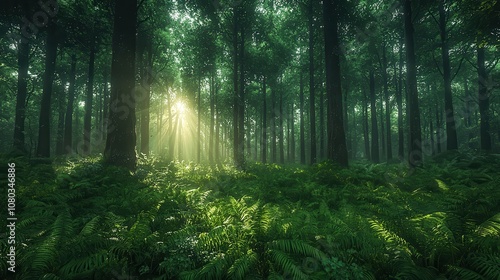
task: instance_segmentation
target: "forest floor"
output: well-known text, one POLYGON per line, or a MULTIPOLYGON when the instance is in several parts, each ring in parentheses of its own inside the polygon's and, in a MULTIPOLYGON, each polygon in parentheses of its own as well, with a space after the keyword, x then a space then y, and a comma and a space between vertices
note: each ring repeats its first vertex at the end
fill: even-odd
MULTIPOLYGON (((9 159, 16 162, 16 279, 339 279, 500 279, 500 155, 472 156, 460 153, 441 155, 428 160, 423 168, 411 171, 403 164, 372 164, 358 161, 345 170, 325 162, 312 166, 259 164, 250 162, 244 172, 225 165, 212 166, 181 162, 173 163, 151 158, 141 158, 136 172, 103 165, 100 158, 61 160, 48 164, 31 163, 25 158, 9 159)), ((13 279, 14 274, 7 271, 7 232, 0 235, 1 256, 0 279, 13 279)))

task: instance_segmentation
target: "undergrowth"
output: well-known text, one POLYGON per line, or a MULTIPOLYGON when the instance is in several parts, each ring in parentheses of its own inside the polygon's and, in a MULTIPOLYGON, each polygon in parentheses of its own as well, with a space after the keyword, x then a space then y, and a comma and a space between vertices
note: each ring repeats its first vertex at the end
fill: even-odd
MULTIPOLYGON (((434 159, 423 168, 409 171, 405 165, 357 163, 345 170, 326 162, 309 167, 269 165, 249 163, 245 172, 226 166, 207 166, 184 162, 165 162, 152 157, 142 157, 134 174, 124 169, 103 165, 100 158, 62 160, 49 164, 31 163, 24 158, 9 159, 16 162, 16 214, 16 273, 17 279, 353 279, 500 279, 500 188, 498 188, 500 161, 497 155, 467 157, 462 154, 448 154, 434 159)), ((6 256, 8 249, 6 232, 0 235, 1 279, 8 279, 6 256)))

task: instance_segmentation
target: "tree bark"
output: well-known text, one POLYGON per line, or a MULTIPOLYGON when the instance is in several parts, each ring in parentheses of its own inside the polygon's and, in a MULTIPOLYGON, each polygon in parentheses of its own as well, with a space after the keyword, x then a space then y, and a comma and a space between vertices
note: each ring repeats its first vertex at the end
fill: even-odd
POLYGON ((53 84, 56 61, 57 53, 57 44, 58 46, 56 31, 56 26, 55 22, 50 22, 47 31, 46 47, 45 68, 42 97, 41 102, 39 122, 39 129, 37 153, 35 154, 39 157, 50 157, 50 129, 51 107, 51 99, 53 88, 53 84))
POLYGON ((328 159, 329 159, 342 166, 348 166, 348 158, 345 135, 343 116, 342 96, 341 87, 340 58, 340 47, 338 33, 338 19, 339 15, 338 10, 338 0, 325 0, 323 3, 324 31, 325 47, 325 66, 326 82, 328 105, 327 111, 328 149, 328 159))
POLYGON ((110 111, 109 118, 110 124, 108 128, 106 145, 104 153, 104 159, 106 163, 125 167, 131 169, 135 169, 136 165, 136 154, 135 150, 136 142, 136 135, 135 130, 136 120, 134 92, 135 80, 136 27, 137 23, 137 0, 123 0, 115 5, 114 25, 112 45, 111 91, 110 102, 110 111))
POLYGON ((388 161, 392 160, 393 155, 392 154, 392 144, 391 121, 391 109, 389 97, 388 84, 388 78, 387 69, 388 67, 386 53, 386 44, 384 43, 382 51, 382 60, 383 68, 382 75, 384 87, 385 107, 385 111, 386 133, 386 160, 388 161))
POLYGON ((408 100, 407 100, 409 108, 408 116, 409 122, 409 154, 408 159, 409 163, 412 168, 423 165, 420 118, 419 103, 417 84, 414 39, 414 31, 412 19, 412 10, 411 6, 412 2, 411 0, 404 0, 404 16, 405 38, 405 45, 407 61, 407 72, 408 94, 408 100))
POLYGON ((306 164, 305 145, 305 134, 304 113, 304 93, 303 76, 302 69, 300 69, 300 84, 299 88, 300 92, 299 91, 300 113, 300 132, 299 130, 300 136, 300 163, 302 164, 306 164))
POLYGON ((309 93, 310 115, 310 134, 311 138, 310 163, 312 164, 316 163, 317 159, 316 142, 316 134, 315 95, 314 70, 314 31, 313 27, 314 21, 313 5, 314 1, 310 0, 308 7, 308 21, 309 43, 309 93))
POLYGON ((262 112, 262 130, 261 151, 261 159, 262 163, 266 163, 267 161, 267 99, 266 94, 267 96, 266 89, 266 78, 264 75, 262 83, 262 97, 263 101, 262 112))
POLYGON ((368 99, 366 95, 366 92, 363 88, 363 98, 364 96, 363 106, 362 111, 363 109, 363 133, 364 141, 365 153, 365 157, 367 160, 371 160, 370 145, 369 133, 368 114, 368 99))
POLYGON ((240 66, 240 85, 239 89, 240 91, 238 104, 239 108, 238 110, 239 116, 239 126, 238 130, 239 134, 238 138, 239 142, 238 153, 238 161, 237 166, 243 170, 245 163, 245 79, 244 62, 245 42, 245 38, 244 27, 243 23, 240 27, 240 31, 241 43, 239 60, 240 66))
POLYGON ((239 101, 238 80, 238 20, 238 16, 237 7, 233 7, 233 61, 233 115, 233 159, 236 166, 238 166, 239 162, 239 127, 238 129, 239 121, 238 122, 239 115, 239 101))
POLYGON ((84 124, 83 131, 83 155, 90 155, 91 135, 91 131, 92 109, 93 98, 94 72, 95 58, 96 52, 94 48, 90 49, 89 60, 88 77, 87 88, 87 92, 85 104, 84 124))
POLYGON ((141 126, 140 124, 141 132, 141 153, 148 156, 150 152, 150 106, 151 84, 153 83, 152 68, 153 59, 152 46, 152 39, 148 37, 147 42, 147 56, 145 65, 147 66, 143 68, 144 73, 142 78, 143 84, 142 88, 143 92, 141 110, 141 126))
POLYGON ((481 150, 490 151, 492 146, 491 144, 490 125, 490 116, 489 109, 490 103, 488 90, 487 85, 487 74, 485 64, 485 51, 484 47, 479 46, 478 42, 477 53, 477 62, 478 84, 478 99, 479 103, 480 123, 480 146, 481 150))
POLYGON ((444 104, 446 116, 446 124, 447 146, 447 150, 458 150, 458 144, 456 128, 455 123, 454 111, 452 99, 452 89, 451 84, 452 80, 451 75, 451 70, 449 54, 448 40, 446 24, 446 18, 444 4, 445 0, 439 0, 439 26, 440 30, 441 46, 443 65, 444 91, 444 98, 445 104, 444 104))
POLYGON ((26 108, 27 88, 29 61, 30 45, 29 40, 20 39, 18 45, 18 74, 17 87, 16 106, 14 128, 14 133, 13 146, 15 150, 24 154, 27 152, 25 145, 25 128, 26 108))
POLYGON ((375 163, 380 163, 379 146, 379 140, 377 120, 376 105, 375 85, 374 72, 372 68, 369 74, 370 96, 370 100, 371 106, 370 110, 371 114, 371 127, 372 131, 371 144, 371 160, 375 163))

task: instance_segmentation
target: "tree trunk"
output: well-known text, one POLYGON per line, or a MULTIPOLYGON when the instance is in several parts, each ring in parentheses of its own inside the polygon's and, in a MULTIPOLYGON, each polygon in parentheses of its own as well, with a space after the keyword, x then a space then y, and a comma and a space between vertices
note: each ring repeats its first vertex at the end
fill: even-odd
POLYGON ((24 154, 27 152, 25 145, 25 128, 26 108, 27 88, 27 84, 29 63, 30 45, 29 40, 20 39, 18 45, 18 76, 17 85, 16 108, 15 114, 14 133, 13 146, 15 150, 24 154))
POLYGON ((446 124, 447 146, 447 150, 458 150, 458 143, 454 115, 454 111, 452 99, 452 89, 451 84, 452 80, 451 75, 451 68, 450 63, 448 41, 446 23, 446 18, 444 4, 445 0, 439 0, 439 23, 441 43, 441 47, 443 63, 444 92, 444 98, 445 104, 444 104, 446 115, 446 124))
POLYGON ((338 35, 338 21, 339 13, 338 0, 325 0, 323 3, 324 30, 325 50, 325 68, 328 105, 327 111, 328 149, 328 158, 342 166, 348 166, 348 158, 345 135, 343 116, 342 96, 341 87, 340 58, 340 47, 338 35))
POLYGON ((291 136, 290 142, 291 158, 290 162, 295 163, 296 158, 295 154, 296 150, 295 137, 295 126, 294 119, 295 121, 294 115, 295 117, 295 112, 294 103, 292 103, 291 106, 291 111, 290 115, 291 121, 290 119, 291 127, 291 136))
POLYGON ((238 153, 238 161, 237 166, 240 168, 244 168, 245 160, 245 125, 244 127, 245 119, 245 81, 244 60, 245 42, 244 25, 240 25, 241 44, 239 61, 240 65, 240 86, 239 90, 240 90, 238 106, 239 106, 238 112, 239 114, 239 129, 238 127, 239 134, 238 138, 239 142, 238 153))
POLYGON ((302 69, 300 69, 300 85, 299 90, 300 90, 299 94, 300 110, 300 121, 299 119, 300 125, 300 163, 302 164, 306 164, 305 145, 305 139, 304 108, 304 91, 303 78, 302 69))
POLYGON ((324 118, 325 120, 324 113, 324 97, 323 90, 321 90, 319 99, 320 101, 320 106, 319 104, 320 113, 319 111, 320 116, 319 127, 319 138, 320 142, 319 151, 319 156, 318 158, 322 160, 325 158, 325 137, 324 118))
POLYGON ((210 94, 209 98, 210 102, 210 117, 209 138, 209 155, 208 153, 210 165, 211 164, 213 164, 214 160, 213 154, 214 150, 214 141, 215 111, 214 113, 215 107, 214 99, 215 85, 215 65, 211 72, 210 83, 210 94))
POLYGON ((399 55, 399 59, 398 76, 396 86, 397 84, 396 96, 398 112, 398 158, 402 161, 404 158, 404 134, 403 113, 403 107, 402 103, 403 91, 402 73, 403 61, 403 53, 402 49, 403 47, 403 43, 401 39, 399 55))
POLYGON ((271 132, 271 163, 277 163, 277 150, 276 143, 277 141, 276 132, 276 90, 275 81, 272 80, 271 87, 271 118, 270 122, 271 122, 270 126, 271 132))
POLYGON ((262 83, 262 97, 263 101, 262 112, 262 130, 261 151, 261 155, 262 153, 261 159, 262 163, 266 163, 267 161, 267 99, 266 94, 267 96, 266 89, 266 78, 264 75, 262 83))
POLYGON ((135 84, 135 64, 136 42, 137 8, 137 0, 122 0, 119 4, 115 5, 114 24, 112 47, 111 92, 110 101, 110 124, 108 128, 106 145, 104 153, 104 158, 105 162, 112 164, 126 167, 130 169, 135 169, 136 165, 136 151, 135 153, 136 139, 135 127, 136 123, 135 102, 133 91, 135 84))
POLYGON ((237 7, 233 7, 233 61, 233 115, 233 153, 234 153, 233 157, 235 165, 238 166, 239 162, 239 131, 238 127, 239 121, 238 122, 239 114, 239 101, 238 80, 238 18, 237 7))
POLYGON ((370 146, 369 132, 368 115, 368 99, 366 95, 366 92, 363 88, 363 93, 364 101, 362 107, 363 105, 363 132, 365 151, 365 158, 369 160, 371 160, 370 146))
POLYGON ((215 161, 218 165, 220 162, 220 125, 221 125, 220 121, 220 117, 219 106, 217 102, 218 90, 218 84, 216 84, 214 90, 214 97, 215 111, 216 117, 215 121, 216 125, 215 136, 215 145, 214 149, 215 157, 215 161))
POLYGON ((201 160, 201 77, 198 77, 198 86, 197 105, 198 109, 197 116, 197 163, 200 164, 201 160))
POLYGON ((37 153, 35 154, 39 157, 50 157, 50 129, 51 107, 51 97, 52 93, 57 51, 57 39, 55 22, 50 22, 47 31, 45 69, 43 85, 43 90, 41 102, 39 122, 39 131, 37 153))
POLYGON ((83 129, 83 155, 90 155, 91 135, 91 128, 92 112, 93 94, 94 76, 94 72, 95 58, 96 52, 94 48, 90 50, 89 60, 88 77, 87 88, 87 92, 85 104, 84 126, 83 129))
POLYGON ((405 46, 407 59, 407 72, 408 94, 408 99, 407 101, 409 109, 408 115, 409 123, 409 146, 408 144, 409 153, 408 160, 411 168, 421 166, 423 162, 422 151, 421 131, 420 120, 419 103, 417 87, 416 69, 414 39, 414 31, 412 17, 411 0, 404 0, 404 7, 405 46))
POLYGON ((66 83, 65 74, 61 74, 61 84, 58 88, 57 94, 58 108, 58 121, 56 139, 56 156, 60 156, 64 154, 64 124, 65 118, 64 114, 65 110, 65 101, 66 97, 65 92, 65 87, 66 83))
POLYGON ((485 51, 484 47, 479 46, 478 42, 477 53, 477 62, 478 84, 479 114, 480 112, 480 146, 481 150, 487 151, 491 150, 490 117, 489 108, 490 104, 489 95, 487 87, 487 74, 485 64, 485 51))
POLYGON ((145 63, 146 67, 143 67, 143 71, 144 71, 142 79, 143 84, 142 88, 143 92, 141 103, 141 123, 140 127, 141 141, 141 153, 148 156, 150 152, 150 102, 151 88, 151 84, 153 83, 152 68, 153 59, 152 46, 152 38, 148 38, 147 43, 147 58, 145 63))
POLYGON ((370 110, 371 114, 371 126, 372 130, 371 145, 371 160, 375 163, 380 163, 379 146, 379 140, 377 120, 376 105, 375 85, 374 72, 372 68, 369 74, 370 98, 370 102, 371 106, 370 110))
POLYGON ((317 159, 316 142, 316 126, 315 103, 315 94, 314 71, 314 32, 313 25, 314 21, 313 6, 314 1, 309 1, 308 10, 308 21, 309 43, 309 93, 310 115, 310 134, 311 138, 310 163, 312 164, 316 163, 317 159))
POLYGON ((279 145, 280 164, 284 164, 284 130, 283 121, 284 117, 283 112, 283 92, 284 91, 280 90, 279 95, 279 139, 280 137, 279 144, 279 145))
POLYGON ((385 107, 385 111, 386 133, 386 142, 387 146, 386 147, 387 153, 386 160, 388 161, 392 160, 392 144, 391 121, 391 109, 389 97, 388 84, 388 80, 387 67, 388 69, 386 54, 386 45, 384 42, 382 53, 382 59, 383 69, 382 74, 384 87, 385 107))

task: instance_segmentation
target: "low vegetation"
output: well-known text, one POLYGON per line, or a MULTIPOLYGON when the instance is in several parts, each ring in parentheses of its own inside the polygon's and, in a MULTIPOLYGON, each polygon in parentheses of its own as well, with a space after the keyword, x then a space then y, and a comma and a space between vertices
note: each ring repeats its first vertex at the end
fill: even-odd
MULTIPOLYGON (((101 158, 77 159, 49 164, 28 162, 22 158, 13 159, 19 168, 17 172, 17 279, 493 279, 500 279, 500 164, 500 158, 494 155, 470 157, 464 154, 447 154, 428 162, 424 168, 408 172, 406 165, 354 163, 348 170, 326 163, 321 163, 310 167, 249 164, 245 172, 223 165, 210 167, 184 162, 170 163, 154 158, 142 158, 135 173, 116 167, 103 165, 101 158)), ((0 264, 1 278, 7 277, 6 268, 7 239, 3 235, 0 239, 2 260, 0 264)))

